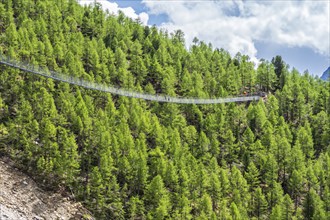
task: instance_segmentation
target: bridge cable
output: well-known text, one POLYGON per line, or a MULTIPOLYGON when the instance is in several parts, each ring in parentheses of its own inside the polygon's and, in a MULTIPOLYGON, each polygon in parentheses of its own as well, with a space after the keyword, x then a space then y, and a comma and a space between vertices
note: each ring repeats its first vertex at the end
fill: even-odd
POLYGON ((159 102, 171 103, 184 104, 214 104, 236 102, 240 102, 255 101, 260 99, 260 96, 231 97, 210 99, 196 98, 173 97, 171 96, 158 94, 154 95, 141 92, 137 92, 115 87, 97 83, 92 82, 76 77, 67 75, 40 67, 18 61, 4 56, 0 54, 0 63, 23 71, 42 76, 56 80, 79 86, 86 88, 114 94, 121 96, 123 96, 159 102))

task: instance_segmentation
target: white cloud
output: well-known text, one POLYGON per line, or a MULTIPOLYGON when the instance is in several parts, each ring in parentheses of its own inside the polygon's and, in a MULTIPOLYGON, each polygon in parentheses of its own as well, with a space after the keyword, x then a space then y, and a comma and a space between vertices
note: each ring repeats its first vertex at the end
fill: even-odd
POLYGON ((141 0, 149 9, 148 14, 166 14, 168 17, 168 22, 161 25, 162 28, 166 28, 170 31, 181 29, 185 34, 187 43, 191 44, 192 40, 195 36, 201 40, 212 43, 216 47, 224 48, 234 55, 238 52, 249 55, 252 60, 256 60, 257 50, 253 42, 260 41, 274 43, 290 47, 307 47, 322 55, 330 56, 330 22, 329 9, 330 5, 329 1, 246 1, 242 0, 224 1, 159 1, 141 0))
MULTIPOLYGON (((141 19, 139 20, 143 23, 141 24, 147 25, 148 19, 149 21, 149 16, 147 13, 143 12, 139 14, 138 15, 132 7, 120 8, 117 3, 108 1, 106 0, 97 0, 95 1, 101 4, 103 9, 106 10, 110 11, 109 12, 114 14, 117 15, 119 11, 121 11, 128 17, 134 19, 141 19)), ((93 4, 94 2, 94 0, 81 0, 77 2, 82 5, 86 5, 93 4)))

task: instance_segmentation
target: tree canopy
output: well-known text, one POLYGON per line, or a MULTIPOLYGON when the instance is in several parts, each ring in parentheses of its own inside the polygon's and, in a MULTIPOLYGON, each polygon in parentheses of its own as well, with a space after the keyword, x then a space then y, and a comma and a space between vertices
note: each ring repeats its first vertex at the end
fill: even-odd
POLYGON ((0 156, 10 157, 20 168, 51 188, 65 187, 99 219, 330 219, 330 102, 329 83, 305 73, 301 74, 294 69, 290 70, 279 55, 270 62, 265 60, 255 69, 248 56, 238 54, 232 58, 226 50, 215 48, 196 38, 189 49, 185 49, 184 34, 180 29, 172 33, 154 27, 142 26, 140 22, 126 17, 121 12, 118 16, 104 12, 98 3, 82 7, 74 0, 5 0, 0 2, 0 52, 9 57, 94 82, 100 82, 140 92, 165 94, 173 96, 210 98, 264 92, 269 93, 267 99, 256 102, 207 105, 184 105, 152 102, 107 94, 32 75, 0 64, 0 156))

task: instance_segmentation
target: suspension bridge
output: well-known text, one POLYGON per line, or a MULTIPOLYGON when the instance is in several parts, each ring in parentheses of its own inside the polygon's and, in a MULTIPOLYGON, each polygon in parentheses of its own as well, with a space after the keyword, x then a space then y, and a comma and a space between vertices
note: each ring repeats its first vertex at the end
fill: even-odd
POLYGON ((0 64, 6 65, 10 67, 18 69, 22 71, 49 78, 59 81, 64 82, 82 87, 89 89, 110 93, 121 96, 142 99, 152 101, 169 103, 186 104, 214 104, 236 102, 241 102, 256 101, 262 98, 259 96, 232 97, 228 97, 211 99, 195 98, 175 97, 159 94, 154 95, 145 93, 132 91, 125 89, 98 83, 87 81, 83 79, 76 77, 67 75, 40 67, 12 59, 1 54, 0 55, 0 64))

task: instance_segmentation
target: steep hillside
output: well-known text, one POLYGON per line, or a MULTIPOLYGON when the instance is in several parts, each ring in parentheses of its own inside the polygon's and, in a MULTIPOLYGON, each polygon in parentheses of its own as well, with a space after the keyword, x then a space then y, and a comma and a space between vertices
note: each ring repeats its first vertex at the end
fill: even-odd
POLYGON ((9 157, 21 170, 34 177, 36 181, 56 190, 63 187, 80 201, 99 219, 325 219, 329 219, 330 203, 330 104, 329 83, 306 74, 302 75, 295 70, 289 71, 281 57, 276 57, 272 62, 264 61, 255 69, 248 56, 238 54, 233 58, 225 51, 199 40, 186 51, 182 30, 170 34, 155 27, 145 27, 121 14, 115 16, 104 13, 98 4, 83 8, 73 0, 8 0, 0 2, 0 53, 17 60, 53 70, 91 82, 103 83, 133 91, 182 97, 213 98, 264 92, 269 94, 267 100, 258 102, 203 105, 161 103, 131 98, 95 91, 37 76, 0 64, 0 157, 9 157))
POLYGON ((28 219, 92 219, 88 211, 83 208, 81 204, 72 201, 68 196, 64 197, 58 193, 51 192, 47 192, 39 188, 33 180, 28 176, 20 172, 12 166, 12 162, 5 158, 0 159, 0 220, 28 219))

